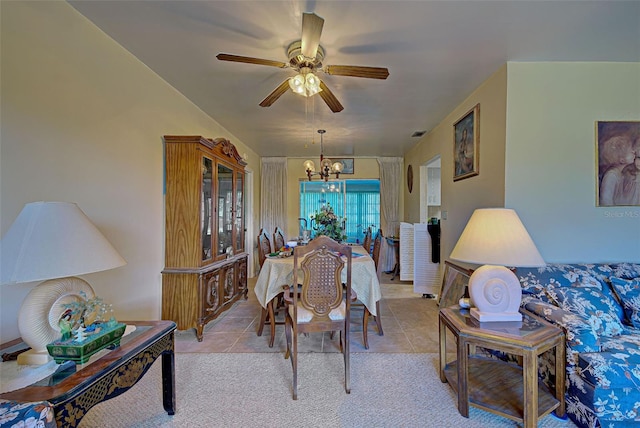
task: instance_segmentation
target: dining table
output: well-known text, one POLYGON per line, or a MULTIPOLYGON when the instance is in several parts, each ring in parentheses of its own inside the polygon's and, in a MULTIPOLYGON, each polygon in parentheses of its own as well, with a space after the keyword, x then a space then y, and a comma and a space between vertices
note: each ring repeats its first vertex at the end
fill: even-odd
MULTIPOLYGON (((352 289, 357 295, 358 300, 364 304, 372 315, 377 316, 376 309, 376 302, 381 299, 381 292, 375 264, 368 252, 361 246, 353 245, 352 250, 352 289)), ((267 308, 269 302, 283 291, 283 286, 292 285, 293 279, 294 256, 283 257, 277 256, 267 256, 257 279, 254 290, 259 303, 263 308, 267 308)), ((346 267, 342 272, 342 279, 346 282, 346 267)))

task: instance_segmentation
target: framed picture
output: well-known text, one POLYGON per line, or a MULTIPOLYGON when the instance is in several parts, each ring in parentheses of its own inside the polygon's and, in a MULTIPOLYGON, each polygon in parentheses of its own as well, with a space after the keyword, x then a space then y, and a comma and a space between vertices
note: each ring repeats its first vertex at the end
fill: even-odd
POLYGON ((597 121, 596 126, 596 206, 640 206, 640 121, 597 121))
POLYGON ((472 274, 473 270, 462 267, 445 260, 443 279, 438 305, 442 308, 452 306, 458 304, 458 302, 465 294, 468 284, 470 275, 472 274))
POLYGON ((332 157, 333 162, 341 162, 343 165, 343 170, 340 174, 354 174, 354 158, 334 158, 332 157))
POLYGON ((474 176, 479 174, 479 133, 480 135, 479 123, 480 105, 477 104, 453 125, 454 131, 453 157, 454 161, 454 169, 453 180, 456 181, 474 176))

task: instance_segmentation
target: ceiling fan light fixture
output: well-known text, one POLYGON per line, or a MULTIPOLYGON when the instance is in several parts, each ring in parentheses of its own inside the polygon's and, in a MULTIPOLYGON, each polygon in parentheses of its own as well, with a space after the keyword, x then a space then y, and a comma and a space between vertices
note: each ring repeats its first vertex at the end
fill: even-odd
POLYGON ((320 79, 316 75, 309 71, 303 70, 303 72, 289 79, 289 85, 293 92, 302 96, 309 97, 314 95, 322 91, 320 87, 320 79))
POLYGON ((310 72, 306 74, 305 79, 305 85, 306 87, 309 91, 314 90, 316 94, 319 90, 320 83, 320 79, 314 74, 310 72))
POLYGON ((305 77, 301 74, 299 74, 289 79, 289 85, 293 92, 302 95, 306 96, 305 81, 305 77))

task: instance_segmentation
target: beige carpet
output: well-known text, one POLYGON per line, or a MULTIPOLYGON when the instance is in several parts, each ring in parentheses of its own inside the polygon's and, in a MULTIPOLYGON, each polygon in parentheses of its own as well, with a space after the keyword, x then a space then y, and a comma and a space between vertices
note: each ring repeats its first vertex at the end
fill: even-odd
MULTIPOLYGON (((141 381, 125 394, 94 407, 82 421, 81 427, 340 427, 513 427, 518 425, 512 421, 472 407, 469 420, 459 415, 451 388, 438 380, 438 354, 352 354, 351 395, 344 392, 342 355, 337 353, 306 353, 299 356, 299 399, 295 402, 291 397, 291 364, 280 354, 233 354, 176 354, 177 413, 170 417, 162 409, 160 368, 159 359, 141 381)), ((575 427, 570 421, 561 421, 552 416, 547 416, 539 422, 539 427, 575 427)))

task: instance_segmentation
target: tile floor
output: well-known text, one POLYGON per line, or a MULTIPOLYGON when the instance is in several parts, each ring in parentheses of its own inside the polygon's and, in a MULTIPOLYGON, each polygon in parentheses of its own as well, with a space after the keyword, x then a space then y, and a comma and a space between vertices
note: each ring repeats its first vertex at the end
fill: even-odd
MULTIPOLYGON (((382 295, 380 306, 384 336, 378 336, 375 322, 370 318, 368 331, 369 349, 364 348, 362 336, 362 310, 353 308, 351 319, 351 352, 396 353, 438 353, 438 307, 435 299, 424 299, 421 294, 414 294, 412 282, 390 281, 390 275, 382 273, 380 279, 382 295)), ((176 332, 175 352, 193 353, 198 352, 208 353, 229 352, 239 353, 250 352, 283 352, 287 349, 283 325, 276 325, 276 339, 273 347, 269 349, 268 344, 270 336, 269 327, 265 326, 262 336, 256 335, 261 309, 253 290, 256 278, 250 278, 248 299, 236 302, 232 308, 210 323, 205 328, 202 342, 197 341, 194 329, 176 332)), ((337 334, 331 340, 328 333, 317 333, 299 337, 299 352, 339 352, 338 344, 339 339, 337 334)))

